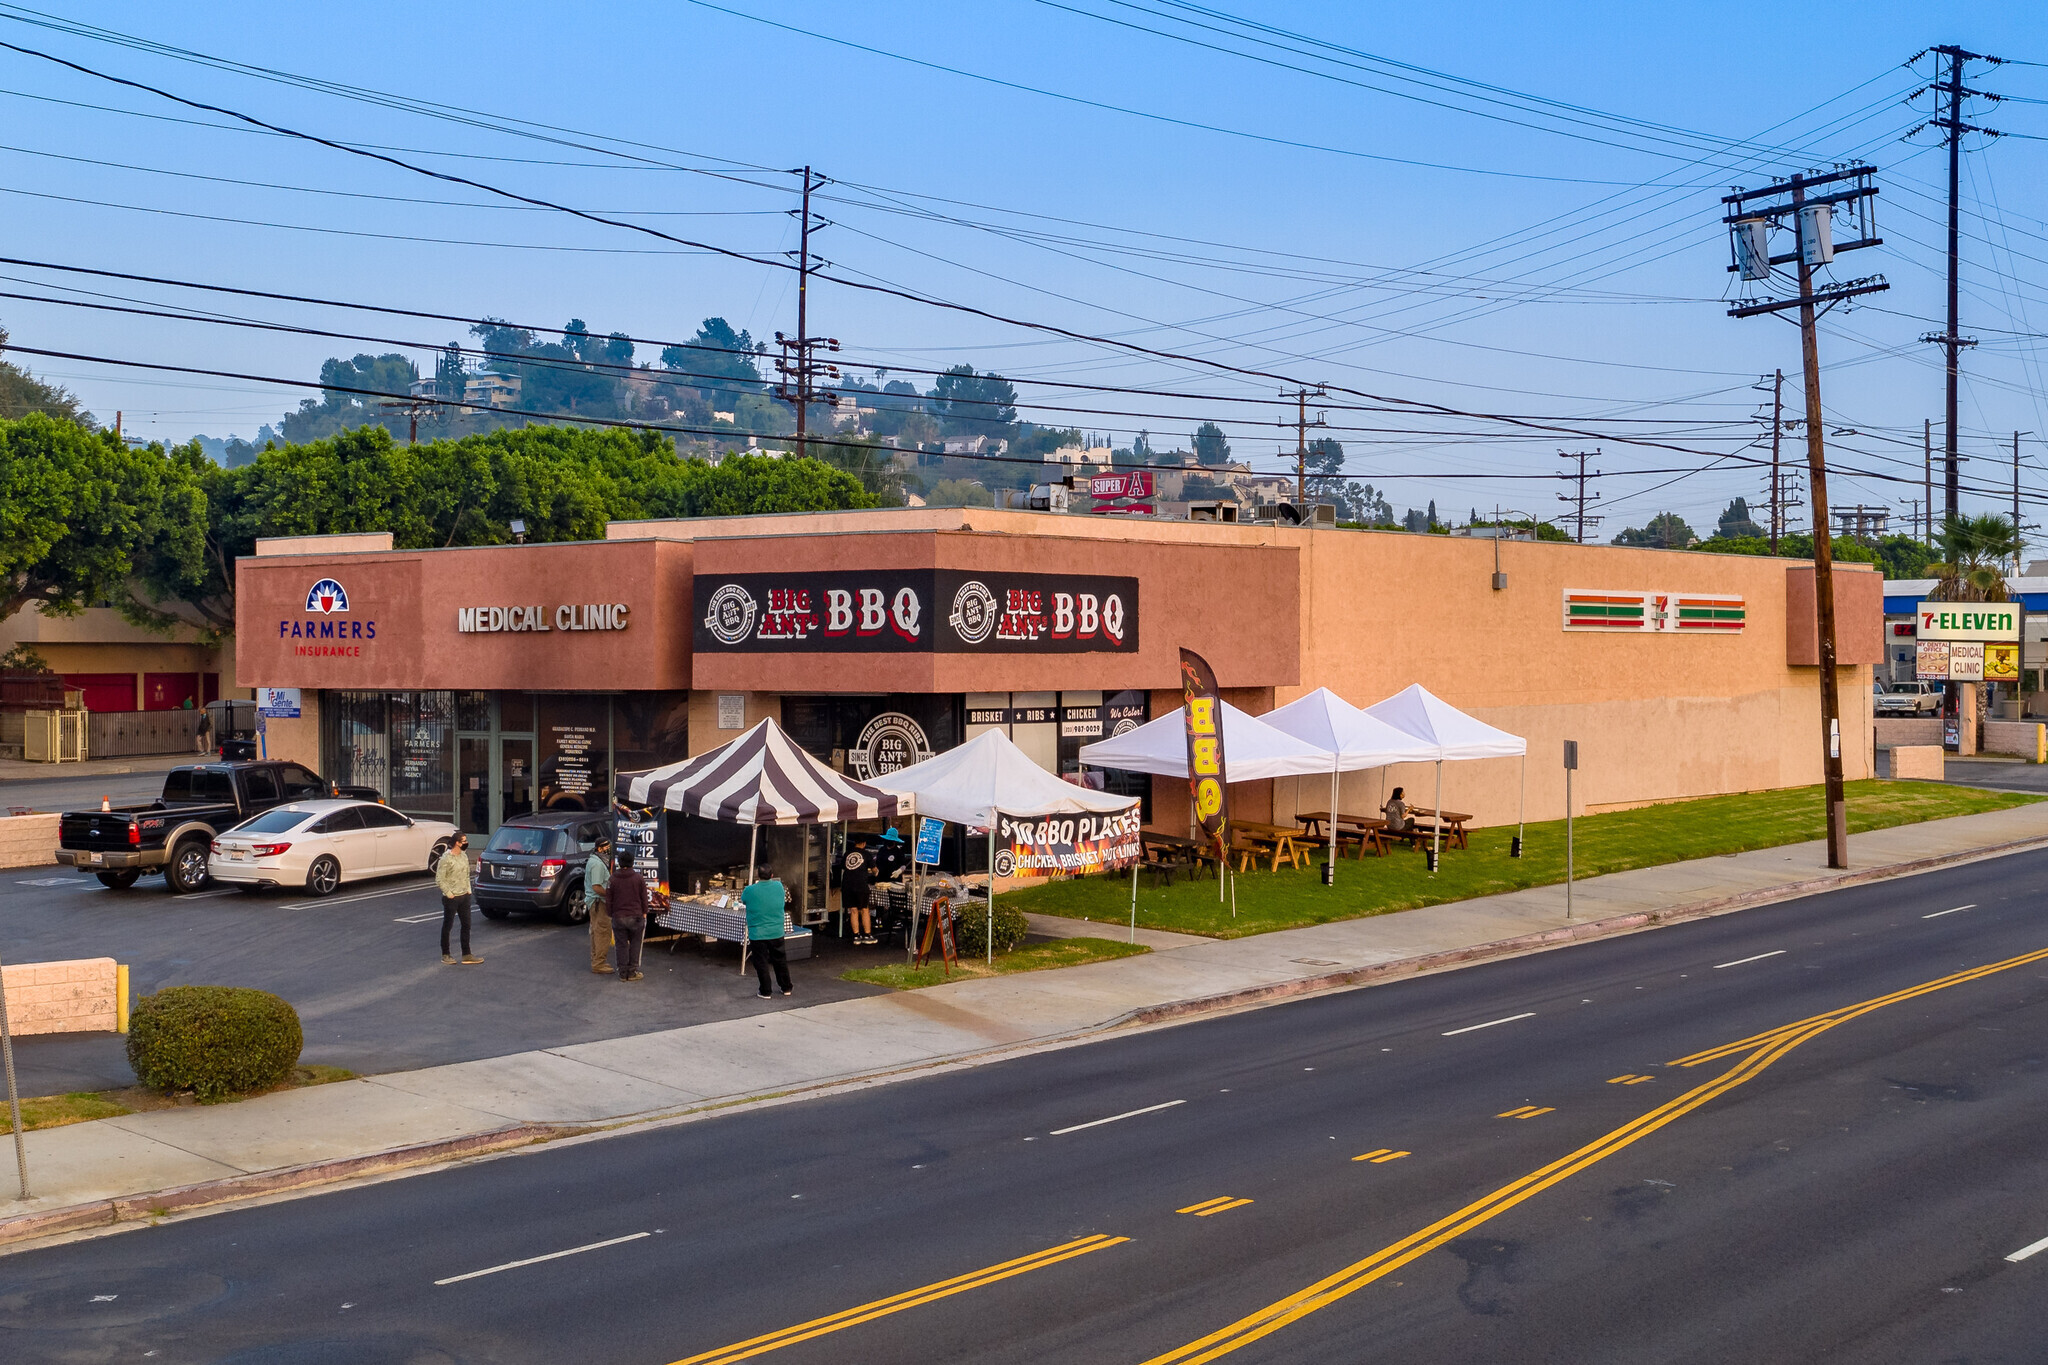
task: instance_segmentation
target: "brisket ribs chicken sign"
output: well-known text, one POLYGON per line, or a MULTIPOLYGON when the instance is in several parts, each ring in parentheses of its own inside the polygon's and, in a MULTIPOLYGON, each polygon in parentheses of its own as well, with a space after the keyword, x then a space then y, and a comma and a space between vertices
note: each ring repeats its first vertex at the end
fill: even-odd
POLYGON ((1138 581, 1130 577, 1021 573, 972 573, 956 570, 759 573, 698 577, 695 584, 694 649, 705 652, 1136 653, 1138 646, 1138 581))

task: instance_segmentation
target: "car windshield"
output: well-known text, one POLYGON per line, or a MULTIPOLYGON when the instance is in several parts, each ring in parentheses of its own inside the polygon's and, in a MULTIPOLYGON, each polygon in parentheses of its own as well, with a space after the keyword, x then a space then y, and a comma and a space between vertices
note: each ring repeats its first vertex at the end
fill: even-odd
POLYGON ((513 826, 508 825, 500 828, 492 838, 486 851, 491 852, 526 854, 539 854, 543 852, 551 831, 545 828, 513 826))
POLYGON ((234 832, 256 834, 273 834, 285 832, 295 829, 312 817, 313 812, 290 808, 280 808, 265 812, 235 827, 234 832))

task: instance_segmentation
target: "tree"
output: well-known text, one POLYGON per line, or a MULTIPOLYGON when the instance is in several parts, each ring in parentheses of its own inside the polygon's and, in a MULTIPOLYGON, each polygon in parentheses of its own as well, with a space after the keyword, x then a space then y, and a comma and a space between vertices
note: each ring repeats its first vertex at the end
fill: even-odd
POLYGON ((1016 389, 1007 379, 993 373, 978 376, 972 365, 961 364, 938 376, 928 395, 930 413, 939 420, 942 434, 948 437, 1007 436, 1016 422, 1016 389))
POLYGON ((0 620, 34 602, 46 616, 73 616, 95 602, 125 601, 136 556, 154 542, 181 558, 188 574, 195 573, 203 503, 195 507, 190 480, 169 466, 161 447, 128 448, 111 432, 90 432, 77 424, 36 412, 15 421, 0 420, 0 620))
POLYGON ((1132 463, 1147 463, 1151 461, 1155 453, 1149 442, 1149 431, 1141 430, 1134 439, 1128 453, 1132 463))
POLYGON ((1627 546, 1674 549, 1684 549, 1692 547, 1698 539, 1682 518, 1671 512, 1658 513, 1644 528, 1627 528, 1613 539, 1613 544, 1627 546))
POLYGON ((1883 566, 1884 576, 1889 579, 1915 579, 1929 576, 1927 571, 1934 558, 1934 552, 1916 538, 1904 535, 1891 535, 1883 538, 1877 546, 1879 561, 1883 566))
POLYGON ((1340 521, 1366 521, 1368 517, 1363 494, 1341 472, 1345 457, 1341 443, 1332 438, 1322 436, 1307 446, 1305 491, 1309 504, 1327 503, 1333 506, 1340 521))
POLYGON ((1751 519, 1745 498, 1736 497, 1720 515, 1716 535, 1724 538, 1761 537, 1768 535, 1766 530, 1751 519))
POLYGON ((1205 421, 1197 429, 1192 438, 1192 446, 1197 463, 1205 466, 1218 467, 1229 463, 1230 449, 1222 429, 1212 421, 1205 421))
MULTIPOLYGON (((88 428, 97 426, 92 415, 81 408, 75 396, 65 389, 37 379, 21 368, 0 360, 0 419, 17 419, 33 412, 77 423, 88 428)), ((0 327, 0 353, 4 353, 9 334, 4 327, 0 327)))
POLYGON ((978 481, 961 479, 950 479, 937 482, 925 496, 926 504, 933 506, 991 506, 994 499, 989 489, 978 481))
POLYGON ((694 376, 700 388, 723 395, 723 401, 713 401, 713 407, 728 410, 733 393, 759 391, 763 386, 753 357, 766 348, 756 343, 746 330, 734 331, 723 317, 706 318, 688 346, 666 346, 659 356, 664 367, 694 376))
POLYGON ((348 361, 334 356, 323 363, 319 378, 324 390, 320 400, 304 399, 296 412, 286 415, 281 425, 288 441, 314 440, 346 428, 368 424, 388 425, 403 420, 400 414, 381 408, 381 402, 408 398, 410 385, 419 379, 418 369, 409 358, 396 352, 377 356, 359 354, 348 361))
POLYGON ((1929 596, 1933 600, 1965 602, 2003 602, 2010 599, 2003 569, 2019 551, 2011 519, 1994 514, 1949 517, 1936 537, 1936 549, 1943 558, 1927 567, 1939 581, 1929 596))

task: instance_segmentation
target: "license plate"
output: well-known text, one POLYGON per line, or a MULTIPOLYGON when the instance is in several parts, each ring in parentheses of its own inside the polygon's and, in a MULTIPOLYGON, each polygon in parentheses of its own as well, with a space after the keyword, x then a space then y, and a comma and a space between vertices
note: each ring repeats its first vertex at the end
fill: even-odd
POLYGON ((249 855, 246 851, 240 850, 229 850, 228 855, 231 860, 242 861, 247 859, 249 855))
POLYGON ((97 852, 93 852, 88 855, 87 861, 90 865, 99 865, 104 863, 104 854, 97 852))
POLYGON ((520 877, 520 869, 514 866, 498 865, 493 868, 493 875, 498 879, 515 880, 520 877))

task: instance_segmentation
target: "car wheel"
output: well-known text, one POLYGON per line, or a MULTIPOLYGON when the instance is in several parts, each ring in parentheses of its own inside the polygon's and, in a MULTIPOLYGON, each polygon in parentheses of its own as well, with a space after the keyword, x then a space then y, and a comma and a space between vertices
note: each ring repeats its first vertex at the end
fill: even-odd
POLYGON ((117 890, 126 890, 132 887, 139 878, 140 872, 132 869, 123 871, 101 872, 96 874, 98 880, 107 888, 117 890))
POLYGON ((511 911, 500 907, 479 907, 482 913, 487 919, 496 920, 505 920, 509 915, 511 911))
POLYGON ((573 883, 566 887, 561 905, 557 909, 557 917, 560 922, 571 925, 582 924, 588 922, 588 910, 581 883, 573 883))
POLYGON ((174 849, 165 870, 168 887, 174 894, 186 894, 202 890, 209 882, 207 841, 198 839, 188 839, 179 843, 174 849))
POLYGON ((439 862, 451 845, 449 840, 443 839, 436 842, 428 855, 427 864, 427 872, 432 873, 437 871, 439 862))
POLYGON ((323 855, 314 860, 309 869, 306 886, 310 894, 323 897, 332 894, 340 884, 341 870, 337 861, 332 855, 323 855))

